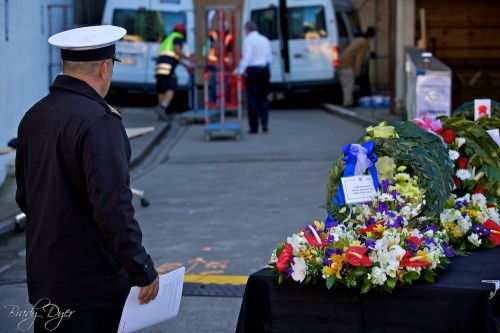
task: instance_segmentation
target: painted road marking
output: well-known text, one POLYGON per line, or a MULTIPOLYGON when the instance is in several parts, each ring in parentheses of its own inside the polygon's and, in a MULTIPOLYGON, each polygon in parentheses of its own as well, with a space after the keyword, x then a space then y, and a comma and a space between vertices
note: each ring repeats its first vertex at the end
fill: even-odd
POLYGON ((228 275, 208 275, 190 274, 186 274, 183 282, 190 283, 210 284, 214 284, 227 285, 227 284, 234 285, 246 285, 248 278, 248 276, 228 275))

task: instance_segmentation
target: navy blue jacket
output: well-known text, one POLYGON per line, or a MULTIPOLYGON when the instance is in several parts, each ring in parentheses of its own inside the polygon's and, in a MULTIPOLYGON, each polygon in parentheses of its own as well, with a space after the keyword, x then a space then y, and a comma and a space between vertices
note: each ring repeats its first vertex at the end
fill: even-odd
POLYGON ((48 298, 52 304, 73 310, 106 307, 122 307, 131 285, 144 286, 153 282, 157 275, 152 260, 142 245, 142 235, 140 227, 135 219, 129 180, 130 144, 118 112, 111 108, 99 94, 85 82, 69 76, 62 75, 57 77, 50 89, 50 93, 36 104, 25 114, 18 128, 18 144, 16 158, 17 202, 22 211, 26 213, 27 278, 30 303, 34 304, 43 298, 48 298))

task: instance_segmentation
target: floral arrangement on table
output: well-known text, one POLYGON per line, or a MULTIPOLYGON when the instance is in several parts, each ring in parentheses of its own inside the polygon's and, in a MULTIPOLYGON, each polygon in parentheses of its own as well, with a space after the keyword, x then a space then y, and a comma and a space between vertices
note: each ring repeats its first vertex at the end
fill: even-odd
POLYGON ((437 119, 427 118, 388 124, 384 122, 375 127, 367 127, 367 135, 356 144, 344 146, 343 153, 331 169, 327 189, 327 220, 316 221, 300 229, 273 251, 270 261, 279 276, 279 283, 289 278, 305 284, 325 281, 328 289, 340 286, 360 288, 362 293, 375 289, 391 292, 396 286, 411 284, 420 279, 433 283, 438 268, 444 268, 452 256, 465 254, 479 247, 489 248, 500 244, 500 218, 497 205, 499 186, 499 147, 484 131, 492 124, 496 126, 498 119, 481 122, 473 122, 462 117, 437 119), (341 177, 369 174, 377 191, 368 202, 346 204, 343 195, 341 177))

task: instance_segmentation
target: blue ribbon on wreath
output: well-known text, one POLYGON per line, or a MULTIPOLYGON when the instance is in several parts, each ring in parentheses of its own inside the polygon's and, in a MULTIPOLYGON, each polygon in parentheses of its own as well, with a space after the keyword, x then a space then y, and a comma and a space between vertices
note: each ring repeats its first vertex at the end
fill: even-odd
MULTIPOLYGON (((369 141, 364 144, 351 144, 343 146, 343 151, 344 155, 343 159, 346 163, 345 169, 343 175, 345 177, 354 176, 362 174, 368 169, 372 177, 375 189, 378 191, 379 183, 378 176, 375 164, 379 158, 375 152, 374 154, 375 144, 373 141, 369 141)), ((345 198, 342 183, 340 182, 338 191, 334 200, 334 204, 340 207, 345 204, 345 198)))

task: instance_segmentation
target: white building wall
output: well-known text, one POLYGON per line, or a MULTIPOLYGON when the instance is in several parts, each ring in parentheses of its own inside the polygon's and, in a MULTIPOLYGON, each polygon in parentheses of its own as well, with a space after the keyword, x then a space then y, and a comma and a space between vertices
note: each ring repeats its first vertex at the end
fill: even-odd
MULTIPOLYGON (((31 106, 48 93, 48 88, 50 79, 49 70, 49 45, 47 41, 52 34, 72 27, 72 11, 71 6, 72 0, 0 0, 0 148, 6 147, 9 140, 17 136, 17 127, 23 115, 31 106), (65 15, 67 24, 63 24, 65 15), (68 6, 63 8, 62 4, 68 6)), ((3 182, 9 165, 15 155, 11 155, 0 155, 0 186, 3 182)), ((52 51, 54 60, 60 62, 60 52, 57 48, 52 51)))

